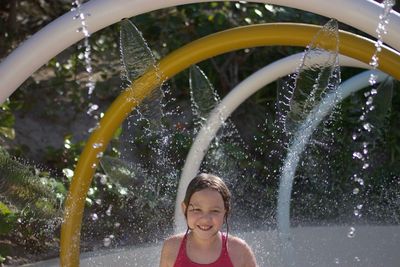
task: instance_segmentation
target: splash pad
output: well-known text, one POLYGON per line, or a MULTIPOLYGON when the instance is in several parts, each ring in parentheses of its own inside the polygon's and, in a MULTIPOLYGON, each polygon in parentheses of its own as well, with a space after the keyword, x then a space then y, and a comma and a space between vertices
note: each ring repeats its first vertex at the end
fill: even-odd
MULTIPOLYGON (((294 256, 297 266, 325 266, 329 267, 338 266, 356 266, 362 264, 355 259, 354 255, 357 255, 364 266, 379 266, 383 263, 386 266, 396 266, 398 262, 399 258, 396 252, 400 244, 399 240, 400 232, 399 227, 395 226, 375 226, 359 227, 359 232, 362 237, 360 240, 349 240, 346 235, 349 227, 332 226, 330 227, 304 227, 294 228, 292 234, 296 251, 294 256), (356 245, 360 242, 367 245, 361 247, 356 245), (336 261, 338 255, 340 255, 340 260, 339 265, 336 261)), ((80 266, 132 266, 132 262, 139 266, 158 266, 161 247, 161 243, 138 247, 131 247, 98 252, 83 253, 80 258, 80 266)), ((279 243, 279 235, 277 231, 267 229, 263 231, 245 232, 239 233, 240 237, 246 240, 253 249, 256 255, 257 261, 260 266, 283 266, 279 254, 279 250, 277 246, 279 243)), ((55 259, 28 265, 32 267, 54 267, 59 266, 59 259, 55 259)))
MULTIPOLYGON (((271 26, 267 25, 253 26, 235 29, 208 37, 188 45, 173 53, 159 63, 158 70, 164 76, 160 77, 155 70, 151 70, 138 80, 115 101, 102 120, 99 127, 91 136, 85 149, 80 158, 70 190, 70 194, 66 203, 65 221, 63 227, 61 241, 61 262, 63 266, 77 266, 79 261, 79 234, 85 196, 90 185, 94 170, 87 166, 92 166, 98 162, 96 156, 105 149, 114 131, 126 117, 153 88, 157 86, 164 80, 170 78, 190 65, 213 56, 233 50, 257 46, 272 45, 289 45, 306 46, 319 28, 312 26, 293 24, 272 24, 271 26), (103 144, 100 148, 93 146, 98 143, 103 144), (197 51, 189 56, 189 52, 197 51), (292 38, 295 34, 299 38, 292 38)), ((373 52, 375 42, 342 31, 340 38, 340 53, 368 63, 373 52)), ((399 79, 399 56, 397 51, 385 48, 380 55, 381 59, 380 69, 385 72, 399 79)), ((106 10, 99 1, 92 1, 83 7, 93 15, 88 25, 96 25, 97 14, 101 14, 100 10, 106 10)), ((387 41, 392 47, 399 49, 396 31, 394 29, 399 17, 396 15, 392 20, 387 41)), ((370 12, 378 14, 379 10, 376 5, 371 2, 364 1, 362 7, 371 6, 370 12)), ((317 1, 314 5, 320 8, 318 13, 322 14, 333 9, 323 5, 317 1)), ((376 26, 376 22, 372 20, 371 24, 365 23, 361 29, 366 29, 370 24, 370 29, 365 31, 371 33, 376 26)), ((11 56, 3 65, 3 71, 9 62, 18 62, 11 56)), ((7 85, 3 88, 11 88, 18 83, 17 79, 10 78, 15 84, 7 85)), ((75 41, 76 36, 70 40, 61 43, 66 46, 71 42, 75 41)), ((344 22, 354 25, 352 19, 346 18, 344 22)), ((66 22, 62 22, 59 27, 74 28, 66 26, 66 22)), ((155 8, 146 6, 144 12, 155 8)), ((277 1, 277 4, 290 5, 290 4, 277 1)), ((70 17, 64 21, 74 22, 70 17)), ((180 185, 185 188, 185 179, 180 185)), ((108 25, 103 24, 95 27, 104 27, 108 25)), ((39 60, 33 60, 37 63, 42 64, 39 60)), ((349 7, 343 3, 342 7, 349 7)), ((133 3, 139 5, 139 1, 133 3)), ((7 97, 7 89, 4 96, 7 97)), ((273 80, 280 76, 275 76, 273 80)), ((93 32, 98 29, 94 28, 93 32)))

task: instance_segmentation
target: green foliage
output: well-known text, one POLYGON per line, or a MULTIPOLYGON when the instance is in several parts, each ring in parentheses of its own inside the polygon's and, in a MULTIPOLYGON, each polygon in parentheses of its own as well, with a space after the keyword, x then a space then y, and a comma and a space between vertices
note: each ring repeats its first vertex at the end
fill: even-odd
POLYGON ((9 234, 14 227, 16 222, 17 218, 16 214, 4 203, 0 201, 0 235, 9 234))
POLYGON ((0 136, 3 136, 9 139, 14 139, 15 137, 15 131, 13 127, 15 122, 15 119, 10 106, 11 104, 9 100, 6 101, 6 102, 1 105, 0 106, 0 136))
POLYGON ((59 211, 60 206, 66 192, 66 190, 63 184, 50 177, 48 173, 39 170, 33 167, 29 167, 17 161, 10 158, 7 154, 3 153, 0 157, 1 189, 3 198, 4 198, 15 206, 21 211, 25 209, 30 209, 39 215, 49 218, 55 216, 59 211))
POLYGON ((35 167, 23 164, 11 158, 6 151, 0 148, 0 238, 6 240, 10 240, 11 244, 5 243, 0 246, 0 255, 5 256, 14 254, 13 248, 17 246, 22 247, 27 251, 31 253, 38 253, 49 247, 53 246, 57 240, 54 236, 55 230, 60 226, 61 206, 66 194, 66 189, 64 184, 51 177, 48 172, 41 171, 35 167))

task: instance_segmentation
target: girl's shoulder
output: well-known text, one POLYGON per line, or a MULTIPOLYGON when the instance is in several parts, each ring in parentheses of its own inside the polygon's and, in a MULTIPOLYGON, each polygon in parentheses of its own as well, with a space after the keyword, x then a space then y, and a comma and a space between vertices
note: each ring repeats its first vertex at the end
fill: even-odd
POLYGON ((163 243, 162 251, 161 254, 161 262, 160 266, 173 266, 175 260, 178 255, 180 247, 180 245, 184 236, 184 234, 178 234, 168 237, 163 243))
POLYGON ((167 238, 164 242, 163 247, 171 251, 179 250, 180 245, 185 235, 184 233, 180 233, 180 234, 173 235, 167 238))
POLYGON ((235 266, 256 266, 256 262, 254 254, 250 246, 242 239, 238 237, 234 236, 229 236, 228 239, 228 252, 232 261, 233 262, 235 266))
POLYGON ((233 249, 240 249, 250 248, 246 242, 242 239, 238 237, 230 235, 228 237, 228 242, 229 246, 233 249))

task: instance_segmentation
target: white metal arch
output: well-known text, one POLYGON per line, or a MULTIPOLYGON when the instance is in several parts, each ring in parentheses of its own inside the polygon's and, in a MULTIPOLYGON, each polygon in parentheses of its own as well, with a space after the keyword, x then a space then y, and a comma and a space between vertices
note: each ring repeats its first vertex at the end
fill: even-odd
MULTIPOLYGON (((80 21, 72 19, 76 14, 76 10, 67 13, 50 23, 23 43, 0 63, 0 103, 4 102, 30 75, 56 55, 65 49, 83 38, 83 34, 76 31, 81 26, 80 21)), ((252 2, 267 3, 297 8, 328 17, 332 17, 376 37, 376 29, 378 22, 378 18, 382 11, 382 5, 370 0, 333 0, 329 1, 323 0, 309 0, 305 1, 289 0, 252 0, 252 2)), ((91 0, 81 6, 81 13, 90 14, 86 19, 88 30, 91 34, 122 19, 155 10, 178 5, 207 2, 207 0, 176 0, 160 1, 138 0, 91 0)), ((390 23, 387 27, 388 33, 385 37, 385 42, 400 51, 400 14, 392 11, 390 18, 390 23)))

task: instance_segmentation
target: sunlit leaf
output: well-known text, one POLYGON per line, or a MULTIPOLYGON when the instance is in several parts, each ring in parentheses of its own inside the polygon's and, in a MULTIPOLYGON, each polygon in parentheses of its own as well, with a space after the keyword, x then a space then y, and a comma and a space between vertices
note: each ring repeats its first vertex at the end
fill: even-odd
POLYGON ((114 182, 116 182, 125 187, 141 184, 144 177, 144 173, 140 166, 135 167, 130 163, 120 159, 107 156, 104 156, 100 161, 101 166, 109 178, 114 182))
POLYGON ((9 139, 15 139, 15 130, 13 128, 5 127, 0 127, 0 134, 9 139))

